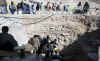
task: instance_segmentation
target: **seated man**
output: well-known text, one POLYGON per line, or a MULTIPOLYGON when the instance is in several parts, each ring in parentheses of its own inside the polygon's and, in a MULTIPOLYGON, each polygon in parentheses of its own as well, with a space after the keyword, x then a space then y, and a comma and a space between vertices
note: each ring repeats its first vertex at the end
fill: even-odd
POLYGON ((0 33, 0 50, 7 51, 14 51, 14 48, 19 45, 17 43, 17 42, 11 34, 8 34, 9 28, 7 26, 3 26, 2 29, 2 33, 0 33))

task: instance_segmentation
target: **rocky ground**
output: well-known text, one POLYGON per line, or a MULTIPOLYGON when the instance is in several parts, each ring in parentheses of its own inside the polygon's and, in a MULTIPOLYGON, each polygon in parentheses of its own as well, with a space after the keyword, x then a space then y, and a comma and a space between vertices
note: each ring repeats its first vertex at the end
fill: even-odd
POLYGON ((16 40, 18 41, 19 45, 26 44, 30 37, 31 37, 36 34, 41 35, 41 37, 48 35, 50 35, 50 37, 54 39, 55 38, 61 37, 60 36, 62 33, 65 37, 66 41, 63 41, 63 38, 62 41, 60 43, 64 45, 67 45, 71 43, 76 39, 77 39, 78 35, 82 35, 83 34, 87 31, 91 32, 92 30, 96 30, 98 28, 97 25, 99 26, 99 22, 98 21, 100 17, 98 16, 93 16, 75 15, 71 16, 61 15, 52 14, 46 15, 42 14, 44 15, 0 15, 0 28, 5 25, 9 26, 10 30, 9 33, 13 34, 16 40))

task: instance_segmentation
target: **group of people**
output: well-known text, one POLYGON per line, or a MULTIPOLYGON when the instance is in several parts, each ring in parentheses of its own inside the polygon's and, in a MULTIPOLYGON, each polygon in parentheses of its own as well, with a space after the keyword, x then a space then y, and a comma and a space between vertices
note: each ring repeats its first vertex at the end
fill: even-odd
POLYGON ((37 2, 36 2, 31 5, 28 4, 23 2, 23 1, 19 3, 15 6, 13 0, 9 6, 9 9, 11 13, 12 14, 17 13, 18 14, 22 13, 20 14, 35 14, 35 12, 41 9, 41 3, 37 2))
MULTIPOLYGON (((83 35, 78 37, 80 38, 76 39, 78 40, 68 46, 64 47, 64 49, 60 52, 61 56, 63 56, 64 61, 68 60, 71 61, 79 61, 83 59, 83 61, 85 60, 86 61, 97 61, 98 55, 98 46, 100 46, 100 39, 99 35, 100 31, 98 28, 98 30, 91 32, 87 32, 83 35), (87 59, 88 58, 90 59, 87 59)), ((43 38, 39 35, 34 35, 33 37, 29 39, 28 43, 24 45, 23 51, 29 54, 35 54, 39 55, 40 54, 42 49, 45 48, 43 49, 48 49, 46 48, 44 47, 47 46, 51 43, 58 44, 56 43, 58 39, 59 40, 59 38, 57 39, 51 39, 49 35, 46 36, 48 37, 43 37, 43 38)), ((1 50, 4 51, 8 51, 13 52, 11 51, 16 51, 16 49, 14 48, 18 47, 18 43, 17 42, 12 35, 8 33, 9 29, 8 26, 3 26, 2 29, 2 33, 0 33, 0 52, 1 50)))
POLYGON ((90 6, 88 2, 85 2, 85 3, 83 6, 81 0, 77 5, 78 9, 76 9, 74 13, 78 13, 83 14, 88 12, 90 8, 90 6))
POLYGON ((70 6, 72 5, 66 4, 68 3, 64 4, 61 2, 58 3, 54 2, 47 2, 44 6, 44 3, 42 2, 34 2, 30 4, 26 3, 22 1, 23 2, 19 2, 16 6, 15 4, 12 0, 9 6, 9 9, 8 8, 4 8, 4 6, 1 6, 1 13, 4 14, 9 12, 10 11, 11 14, 16 14, 14 13, 18 14, 22 13, 20 14, 34 14, 38 11, 42 11, 40 10, 44 9, 48 11, 50 10, 55 11, 60 11, 71 12, 72 10, 76 12, 76 13, 81 11, 82 9, 82 13, 83 12, 85 13, 89 11, 90 5, 87 1, 86 1, 84 5, 83 4, 80 0, 77 5, 73 7, 70 6), (5 9, 5 10, 4 11, 4 9, 5 9), (77 11, 77 9, 78 9, 78 10, 77 11), (7 12, 6 13, 6 11, 7 11, 7 12))
MULTIPOLYGON (((45 36, 47 37, 42 37, 39 35, 34 35, 34 36, 30 38, 28 42, 25 46, 25 50, 26 52, 35 54, 39 55, 43 52, 41 51, 46 48, 47 49, 46 47, 49 47, 50 44, 54 44, 56 49, 59 51, 58 53, 59 55, 60 50, 61 49, 58 49, 57 45, 58 46, 60 42, 60 38, 58 38, 54 39, 50 37, 50 35, 45 36), (29 49, 29 47, 30 47, 30 48, 29 49)), ((65 40, 64 39, 64 41, 65 41, 65 40)))
POLYGON ((61 6, 60 8, 61 4, 60 2, 60 4, 47 2, 46 7, 45 5, 45 9, 50 10, 57 11, 61 11, 61 6))
MULTIPOLYGON (((56 45, 57 39, 51 39, 49 35, 46 36, 48 37, 43 37, 43 38, 39 35, 35 35, 29 39, 27 43, 27 45, 26 43, 22 49, 24 49, 24 52, 31 54, 38 54, 38 56, 41 52, 41 49, 45 48, 43 47, 49 44, 50 43, 55 43, 56 45)), ((0 33, 0 43, 1 41, 0 46, 0 50, 5 51, 11 51, 9 52, 14 51, 16 52, 16 49, 21 47, 23 46, 18 46, 18 43, 17 42, 12 35, 8 33, 9 29, 9 27, 7 26, 3 26, 2 29, 2 33, 0 33), (3 46, 3 47, 2 48, 2 46, 3 46)))
POLYGON ((76 6, 72 8, 71 9, 71 5, 67 4, 63 4, 60 2, 59 4, 55 3, 50 3, 49 1, 45 7, 46 9, 56 11, 63 11, 70 12, 72 9, 74 11, 78 9, 78 11, 81 10, 83 10, 84 13, 87 13, 89 10, 90 6, 88 2, 86 1, 84 4, 84 5, 82 5, 83 3, 80 1, 79 1, 77 5, 78 6, 76 6))
MULTIPOLYGON (((21 9, 23 15, 24 14, 33 14, 37 11, 41 10, 43 6, 42 4, 44 3, 40 2, 42 3, 38 2, 33 3, 30 7, 30 5, 23 2, 17 4, 17 5, 16 7, 12 1, 11 4, 9 7, 11 13, 14 14, 16 10, 18 14, 21 9)), ((44 9, 48 10, 59 11, 63 11, 61 10, 68 12, 71 10, 71 6, 67 4, 68 5, 65 5, 60 2, 58 3, 60 4, 48 2, 46 3, 48 4, 44 5, 44 9)), ((82 2, 81 1, 78 3, 76 9, 75 8, 76 11, 76 12, 79 11, 78 12, 82 10, 82 12, 87 13, 90 7, 89 3, 86 1, 84 5, 85 6, 82 6, 82 2), (80 9, 78 10, 76 10, 77 9, 80 9)))

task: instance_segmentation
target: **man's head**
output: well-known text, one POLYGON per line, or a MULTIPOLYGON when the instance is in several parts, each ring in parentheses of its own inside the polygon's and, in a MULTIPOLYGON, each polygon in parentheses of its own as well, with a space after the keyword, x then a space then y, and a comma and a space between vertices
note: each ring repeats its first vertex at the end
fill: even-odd
POLYGON ((15 4, 13 3, 15 2, 11 1, 11 5, 15 4))
POLYGON ((7 33, 9 30, 8 26, 3 26, 2 28, 2 32, 5 33, 7 33))

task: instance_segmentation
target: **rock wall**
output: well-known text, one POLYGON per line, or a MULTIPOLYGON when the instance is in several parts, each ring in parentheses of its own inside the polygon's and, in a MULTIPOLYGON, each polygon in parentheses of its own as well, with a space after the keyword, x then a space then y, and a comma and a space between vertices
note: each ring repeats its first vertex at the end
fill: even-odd
POLYGON ((19 45, 26 44, 30 37, 31 37, 36 34, 41 35, 41 37, 43 37, 49 35, 51 35, 49 36, 53 39, 58 38, 62 41, 59 42, 61 46, 62 45, 67 45, 73 42, 78 38, 78 36, 83 34, 88 31, 91 32, 92 30, 96 30, 97 28, 97 24, 98 24, 100 23, 96 20, 99 20, 100 17, 98 16, 82 16, 78 15, 74 16, 58 15, 54 15, 53 14, 49 15, 0 15, 0 30, 1 32, 1 27, 5 25, 8 26, 9 26, 10 30, 9 33, 13 34, 16 40, 18 41, 19 45))

